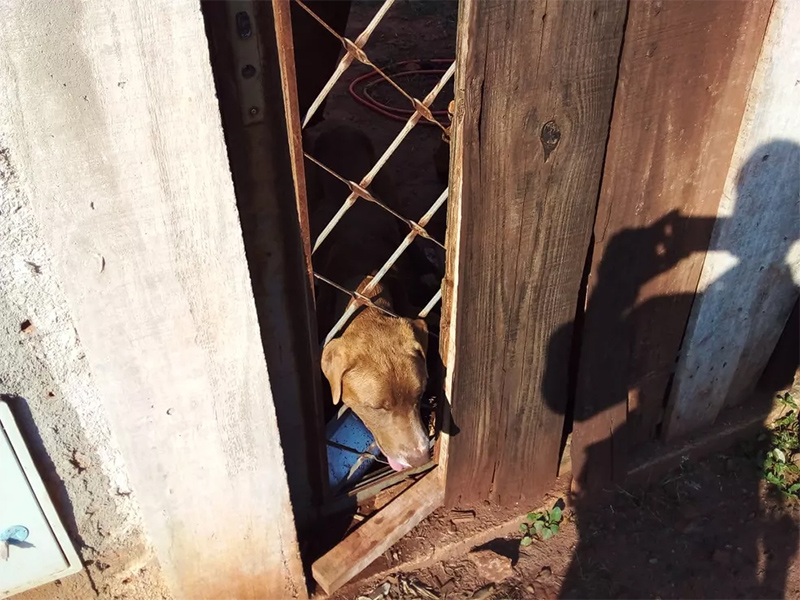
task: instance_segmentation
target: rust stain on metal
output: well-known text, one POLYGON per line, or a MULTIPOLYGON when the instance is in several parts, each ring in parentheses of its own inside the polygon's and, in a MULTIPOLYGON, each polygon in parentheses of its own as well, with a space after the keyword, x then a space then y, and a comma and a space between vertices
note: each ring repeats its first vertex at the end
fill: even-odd
POLYGON ((274 0, 272 4, 274 15, 276 37, 286 120, 291 163, 294 182, 298 219, 303 247, 305 265, 312 297, 314 297, 314 281, 311 257, 311 246, 302 138, 302 130, 300 118, 291 21, 290 6, 289 0, 274 0))

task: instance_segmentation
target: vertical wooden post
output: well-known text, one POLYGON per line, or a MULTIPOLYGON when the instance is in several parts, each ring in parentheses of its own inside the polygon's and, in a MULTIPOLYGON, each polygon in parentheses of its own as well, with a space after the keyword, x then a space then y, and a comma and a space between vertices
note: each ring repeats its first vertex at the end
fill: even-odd
POLYGON ((670 399, 667 436, 675 437, 712 423, 725 403, 736 403, 752 391, 779 338, 797 298, 800 279, 800 87, 800 5, 790 0, 777 0, 773 9, 739 136, 727 176, 709 254, 705 261, 670 399))
POLYGON ((461 219, 458 255, 458 302, 454 326, 456 356, 451 368, 453 420, 461 432, 450 439, 446 489, 449 502, 481 500, 491 496, 505 503, 544 491, 556 477, 567 393, 566 378, 573 318, 596 204, 627 2, 622 1, 524 2, 464 0, 458 42, 457 147, 464 146, 459 197, 460 213, 448 220, 461 219))
POLYGON ((727 166, 731 156, 770 7, 770 2, 683 1, 631 2, 620 66, 619 79, 596 222, 581 351, 572 443, 573 471, 579 484, 624 476, 629 444, 652 439, 662 418, 664 394, 675 362, 712 229, 727 166))
POLYGON ((107 404, 150 535, 177 598, 218 600, 302 597, 306 595, 268 373, 265 362, 208 57, 208 47, 199 4, 190 0, 63 2, 13 0, 2 12, 4 25, 0 30, 0 120, 16 170, 30 187, 30 195, 61 275, 63 286, 98 386, 107 404))

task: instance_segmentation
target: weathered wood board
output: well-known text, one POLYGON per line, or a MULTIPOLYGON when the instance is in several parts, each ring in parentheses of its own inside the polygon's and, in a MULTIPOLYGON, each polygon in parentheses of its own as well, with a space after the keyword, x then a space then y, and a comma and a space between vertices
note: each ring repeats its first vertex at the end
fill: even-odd
POLYGON ((306 591, 297 545, 269 377, 265 361, 208 56, 208 48, 199 3, 192 1, 97 0, 93 2, 34 0, 11 0, 0 7, 0 130, 11 161, 28 190, 51 250, 99 389, 105 399, 152 540, 176 598, 247 599, 305 597, 306 591))
POLYGON ((744 108, 772 1, 732 2, 721 0, 677 0, 662 2, 631 2, 629 11, 596 221, 579 367, 572 448, 576 485, 588 483, 587 470, 597 482, 625 475, 625 458, 632 446, 653 438, 662 419, 664 398, 690 310, 744 108))
POLYGON ((791 0, 778 0, 773 9, 736 147, 727 176, 709 253, 705 261, 672 389, 667 434, 672 438, 713 423, 723 405, 736 403, 751 393, 777 342, 797 298, 800 278, 800 86, 800 4, 791 0))
POLYGON ((457 81, 456 113, 462 124, 463 163, 460 196, 460 234, 458 292, 455 329, 456 356, 452 378, 452 411, 459 433, 450 439, 447 467, 447 493, 450 504, 492 498, 508 503, 540 493, 555 481, 567 396, 567 372, 571 331, 598 192, 627 2, 603 1, 557 2, 466 1, 461 6, 462 21, 459 33, 458 58, 466 64, 457 81))
POLYGON ((327 593, 333 593, 352 578, 358 574, 433 511, 441 505, 444 497, 443 484, 439 471, 434 470, 376 513, 366 522, 313 564, 312 571, 314 578, 327 593))

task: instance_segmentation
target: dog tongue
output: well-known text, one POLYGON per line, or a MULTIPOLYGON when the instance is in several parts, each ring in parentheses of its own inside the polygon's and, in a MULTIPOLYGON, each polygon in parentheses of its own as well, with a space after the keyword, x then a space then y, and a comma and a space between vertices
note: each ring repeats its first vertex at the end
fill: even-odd
POLYGON ((395 461, 390 457, 386 456, 389 464, 392 469, 399 472, 403 470, 407 467, 395 461))

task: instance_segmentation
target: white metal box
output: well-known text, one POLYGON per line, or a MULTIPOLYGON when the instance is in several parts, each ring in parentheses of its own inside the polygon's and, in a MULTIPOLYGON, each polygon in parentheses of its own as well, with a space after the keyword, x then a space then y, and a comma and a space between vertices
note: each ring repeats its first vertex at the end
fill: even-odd
POLYGON ((0 401, 0 598, 4 598, 80 571, 81 562, 58 516, 32 460, 7 404, 0 401))

